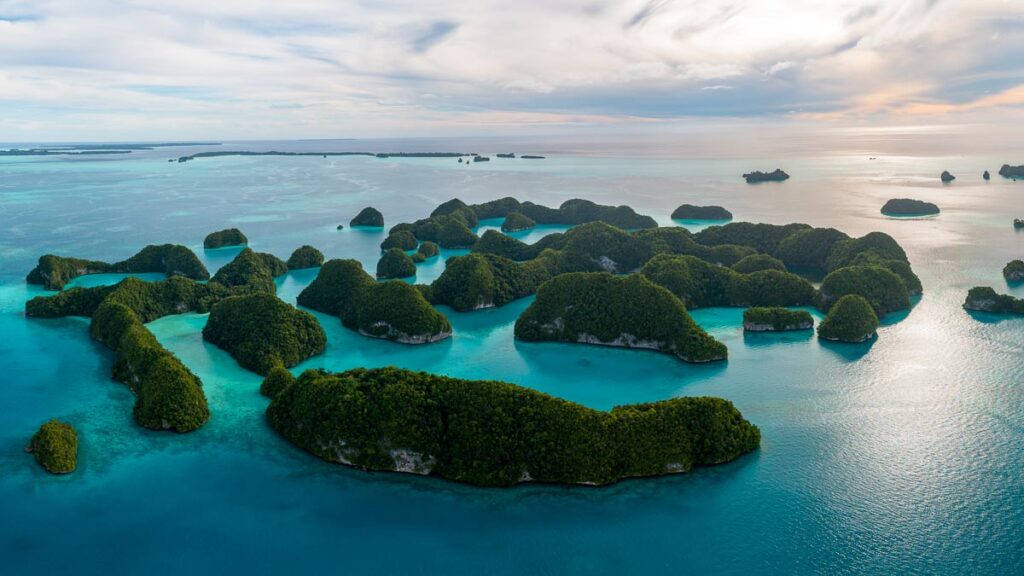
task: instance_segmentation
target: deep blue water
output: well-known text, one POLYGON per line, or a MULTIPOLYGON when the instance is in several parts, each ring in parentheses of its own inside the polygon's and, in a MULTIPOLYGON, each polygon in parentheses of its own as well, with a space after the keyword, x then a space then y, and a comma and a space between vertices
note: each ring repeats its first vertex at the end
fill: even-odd
MULTIPOLYGON (((1024 319, 969 315, 959 307, 968 288, 980 284, 1024 296, 1024 288, 1006 286, 999 271, 1008 260, 1024 256, 1024 237, 1010 226, 1024 183, 979 177, 1013 158, 816 156, 750 159, 635 158, 609 152, 589 156, 547 150, 547 161, 497 161, 465 167, 452 160, 349 158, 223 158, 168 164, 178 149, 102 159, 0 158, 0 495, 0 571, 6 574, 236 573, 591 574, 599 573, 1024 574, 1024 319), (456 334, 449 341, 417 348, 365 338, 343 329, 335 318, 318 315, 328 334, 328 351, 296 368, 396 365, 473 378, 502 378, 597 408, 682 395, 714 395, 729 399, 763 431, 762 449, 729 464, 678 476, 627 481, 605 488, 534 486, 483 490, 430 478, 364 472, 322 462, 282 441, 264 423, 258 376, 239 368, 227 354, 201 340, 205 316, 191 314, 160 319, 149 328, 203 380, 213 416, 202 430, 185 435, 146 431, 133 424, 131 392, 109 378, 111 353, 88 338, 86 319, 26 320, 24 301, 43 291, 22 281, 38 256, 47 252, 113 260, 126 257, 148 243, 173 242, 192 246, 212 271, 232 258, 237 250, 203 251, 205 233, 231 225, 243 228, 255 249, 285 257, 300 244, 314 244, 330 257, 355 257, 373 270, 383 232, 334 228, 368 204, 382 209, 388 225, 422 217, 443 200, 483 201, 507 195, 554 205, 573 197, 630 205, 670 226, 671 210, 681 203, 723 204, 741 220, 833 226, 854 235, 882 229, 902 242, 926 290, 910 314, 887 318, 876 342, 854 346, 822 343, 811 334, 743 335, 740 309, 700 309, 693 316, 731 350, 728 363, 694 366, 655 353, 558 344, 522 344, 512 340, 512 324, 529 299, 496 309, 449 315, 456 334), (43 471, 21 449, 39 424, 54 416, 76 425, 81 439, 78 471, 58 478, 43 471), (914 220, 883 218, 878 209, 890 197, 911 197, 939 203, 941 216, 914 220), (785 184, 748 186, 737 175, 778 165, 795 176, 785 184), (943 168, 959 175, 950 187, 937 181, 943 168)), ((279 278, 279 296, 291 302, 316 273, 308 269, 279 278)), ((429 282, 443 270, 443 258, 420 265, 417 281, 429 282)), ((119 275, 79 278, 76 286, 115 282, 119 275)), ((307 149, 325 144, 276 143, 267 147, 307 149)), ((518 234, 530 242, 560 227, 518 234)), ((411 149, 410 145, 376 143, 374 149, 411 149)))

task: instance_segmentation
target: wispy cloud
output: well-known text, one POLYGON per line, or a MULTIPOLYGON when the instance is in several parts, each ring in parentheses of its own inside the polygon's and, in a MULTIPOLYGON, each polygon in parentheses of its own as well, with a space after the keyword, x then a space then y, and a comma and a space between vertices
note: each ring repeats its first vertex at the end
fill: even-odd
POLYGON ((149 0, 0 0, 0 140, 42 139, 208 137, 318 137, 477 131, 542 126, 655 122, 690 117, 798 117, 818 119, 928 117, 971 117, 1024 107, 1020 55, 1024 50, 1024 11, 1003 0, 948 1, 808 0, 522 0, 513 5, 497 0, 460 3, 442 0, 295 0, 285 3, 268 0, 181 0, 158 4, 149 0))

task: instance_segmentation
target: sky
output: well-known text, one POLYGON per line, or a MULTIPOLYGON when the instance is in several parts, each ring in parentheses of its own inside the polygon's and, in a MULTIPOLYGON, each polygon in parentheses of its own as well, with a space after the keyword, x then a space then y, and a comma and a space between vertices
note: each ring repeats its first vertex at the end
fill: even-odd
POLYGON ((331 138, 508 134, 582 130, 642 130, 688 124, 818 123, 868 126, 978 124, 1002 125, 1024 118, 1024 0, 473 0, 469 1, 223 0, 0 0, 0 141, 331 138))

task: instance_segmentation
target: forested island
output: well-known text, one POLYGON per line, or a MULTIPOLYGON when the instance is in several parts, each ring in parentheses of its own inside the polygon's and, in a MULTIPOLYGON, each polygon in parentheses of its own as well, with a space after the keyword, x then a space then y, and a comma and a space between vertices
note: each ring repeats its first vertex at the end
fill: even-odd
POLYGON ((998 173, 1005 178, 1017 179, 1024 178, 1024 165, 1012 166, 1008 164, 1003 164, 998 173))
POLYGON ((772 182, 781 182, 788 179, 790 176, 782 170, 778 168, 771 172, 753 171, 753 172, 742 174, 747 183, 772 182))
POLYGON ((809 312, 801 310, 793 310, 777 307, 752 307, 744 310, 743 319, 744 330, 750 332, 763 332, 808 330, 813 328, 813 319, 809 312))
POLYGON ((603 485, 625 478, 681 473, 699 466, 725 463, 759 447, 760 430, 748 422, 730 402, 710 397, 680 398, 651 403, 616 407, 609 412, 595 410, 506 382, 465 380, 392 368, 350 370, 342 373, 308 370, 292 381, 285 372, 277 371, 273 385, 265 386, 274 396, 267 410, 267 420, 274 429, 291 442, 325 460, 366 469, 430 475, 480 486, 509 486, 524 482, 603 485))
POLYGON ((224 247, 241 246, 248 244, 248 239, 238 228, 230 228, 211 233, 204 239, 204 248, 209 249, 215 249, 224 247))
POLYGON ((113 263, 52 255, 45 255, 40 258, 36 267, 27 275, 26 280, 29 284, 38 284, 49 290, 60 290, 74 278, 85 275, 107 273, 162 273, 168 276, 181 276, 196 280, 209 280, 209 272, 192 251, 181 245, 164 244, 147 246, 133 256, 125 260, 113 263))
POLYGON ((847 294, 838 300, 830 309, 826 317, 818 326, 818 333, 821 338, 834 341, 850 343, 861 343, 875 337, 878 324, 878 319, 873 307, 865 298, 856 294, 847 294))
POLYGON ((350 221, 350 226, 355 227, 384 227, 384 219, 382 213, 374 207, 365 207, 350 221))
POLYGON ((1006 314, 1024 314, 1024 300, 1008 295, 998 294, 992 287, 975 287, 970 289, 963 306, 966 310, 1006 314))
POLYGON ((683 204, 676 208, 671 215, 671 219, 686 220, 702 220, 719 221, 730 220, 734 217, 731 212, 720 206, 699 206, 688 204, 683 204))
POLYGON ((891 199, 885 203, 881 210, 881 214, 897 216, 919 216, 939 214, 940 210, 938 206, 933 203, 912 199, 901 198, 903 199, 891 199))
POLYGON ((37 463, 52 474, 66 474, 74 471, 77 465, 78 436, 72 425, 53 419, 41 425, 31 440, 25 451, 32 453, 37 463))

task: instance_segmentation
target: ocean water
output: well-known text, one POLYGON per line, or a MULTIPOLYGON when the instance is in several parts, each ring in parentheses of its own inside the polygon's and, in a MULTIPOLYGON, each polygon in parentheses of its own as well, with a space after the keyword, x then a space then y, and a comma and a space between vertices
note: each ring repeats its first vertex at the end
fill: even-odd
MULTIPOLYGON (((517 151, 547 154, 543 161, 508 160, 465 166, 452 159, 300 158, 220 158, 168 164, 180 149, 101 158, 0 158, 0 505, 0 571, 6 574, 248 573, 501 574, 705 573, 726 574, 1024 574, 1024 319, 969 314, 960 307, 968 288, 980 284, 1024 297, 1024 287, 1005 285, 1000 272, 1006 261, 1024 256, 1024 236, 1010 226, 1024 191, 1024 182, 980 179, 981 171, 1024 159, 998 156, 902 156, 868 152, 806 149, 774 156, 709 158, 685 153, 638 154, 631 148, 547 147, 481 140, 472 142, 237 143, 230 148, 517 151), (495 309, 449 315, 456 334, 443 343, 414 347, 359 337, 330 316, 317 315, 328 334, 328 350, 295 369, 395 365, 470 378, 501 378, 597 408, 685 395, 713 395, 730 399, 764 434, 761 449, 731 463, 670 477, 630 480, 605 488, 546 486, 482 489, 431 478, 359 471, 320 461, 280 439, 264 422, 260 380, 200 337, 205 315, 163 317, 148 327, 203 380, 213 417, 203 429, 186 435, 147 431, 133 424, 129 389, 110 379, 111 352, 89 339, 85 319, 28 320, 23 302, 45 291, 22 280, 38 256, 47 252, 112 260, 129 256, 147 243, 178 242, 192 247, 212 271, 232 259, 238 249, 202 250, 204 234, 228 226, 242 227, 255 249, 284 257, 301 244, 315 245, 329 257, 357 258, 373 271, 384 232, 348 229, 347 221, 366 204, 381 208, 389 225, 422 217, 443 200, 483 201, 508 195, 553 205, 574 197, 632 206, 669 226, 671 210, 683 203, 725 205, 739 220, 833 226, 854 236, 880 229, 901 241, 926 290, 911 312, 887 317, 876 341, 861 345, 828 344, 809 333, 744 335, 738 308, 694 311, 695 319, 730 348, 729 362, 692 366, 655 353, 561 344, 515 343, 511 327, 529 298, 495 309), (69 476, 49 476, 22 449, 38 425, 52 416, 74 423, 80 434, 79 470, 69 476), (888 219, 878 209, 893 196, 935 201, 943 213, 930 219, 888 219), (783 184, 745 185, 739 173, 780 166, 794 176, 783 184), (937 180, 944 168, 959 176, 951 186, 937 180)), ((317 272, 303 269, 278 279, 279 295, 291 303, 317 272)), ((417 282, 436 279, 453 250, 418 267, 417 282)), ((116 283, 119 274, 78 278, 73 285, 116 283)), ((562 227, 546 227, 517 235, 530 242, 562 227)))

